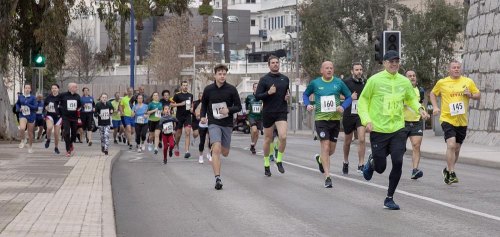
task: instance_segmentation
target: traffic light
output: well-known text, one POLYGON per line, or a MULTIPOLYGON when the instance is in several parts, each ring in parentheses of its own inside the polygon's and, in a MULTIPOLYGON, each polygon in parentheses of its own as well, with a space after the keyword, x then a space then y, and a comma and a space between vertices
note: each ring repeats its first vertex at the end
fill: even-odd
POLYGON ((45 67, 45 63, 46 59, 44 55, 40 53, 39 53, 34 56, 33 61, 34 67, 37 67, 41 68, 45 67))
POLYGON ((374 46, 375 50, 375 55, 374 53, 375 58, 375 62, 376 61, 381 64, 382 64, 383 58, 383 48, 381 39, 381 35, 377 35, 375 38, 374 46))
POLYGON ((394 50, 398 52, 400 57, 401 55, 401 32, 399 31, 384 31, 383 34, 383 54, 390 50, 394 50))

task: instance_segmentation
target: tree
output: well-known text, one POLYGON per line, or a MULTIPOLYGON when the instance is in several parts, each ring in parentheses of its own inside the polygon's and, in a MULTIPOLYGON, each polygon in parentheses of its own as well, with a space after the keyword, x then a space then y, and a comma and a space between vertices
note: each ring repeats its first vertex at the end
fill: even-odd
POLYGON ((203 0, 198 10, 199 16, 200 14, 203 18, 203 22, 202 33, 203 37, 201 45, 199 48, 199 53, 203 55, 204 58, 208 57, 207 56, 207 51, 208 37, 209 18, 213 13, 213 9, 211 5, 210 4, 211 0, 203 0))
POLYGON ((454 49, 454 44, 457 40, 464 27, 463 10, 463 6, 448 4, 443 0, 427 0, 424 12, 417 12, 409 17, 402 25, 402 38, 404 45, 403 55, 405 60, 404 65, 405 69, 411 69, 415 70, 418 76, 420 84, 427 88, 431 88, 435 83, 438 78, 445 74, 446 67, 445 64, 453 57, 454 49))
POLYGON ((319 74, 319 68, 323 60, 333 60, 336 69, 336 73, 346 75, 350 74, 350 67, 353 62, 359 62, 363 63, 365 70, 368 75, 372 74, 378 67, 373 58, 373 47, 376 35, 388 27, 387 20, 393 20, 392 28, 397 29, 399 24, 397 19, 405 19, 410 10, 393 0, 374 0, 370 1, 360 0, 316 0, 309 4, 302 5, 299 13, 301 17, 303 29, 301 34, 302 48, 301 46, 302 63, 304 70, 311 78, 319 74))
POLYGON ((163 22, 160 25, 152 40, 150 51, 150 55, 147 62, 156 76, 158 81, 168 82, 173 80, 175 84, 180 84, 178 80, 182 69, 192 65, 192 61, 186 60, 181 60, 179 57, 180 54, 185 54, 193 51, 193 46, 198 45, 201 41, 202 36, 198 35, 200 30, 190 25, 189 18, 185 15, 179 16, 171 15, 163 22))

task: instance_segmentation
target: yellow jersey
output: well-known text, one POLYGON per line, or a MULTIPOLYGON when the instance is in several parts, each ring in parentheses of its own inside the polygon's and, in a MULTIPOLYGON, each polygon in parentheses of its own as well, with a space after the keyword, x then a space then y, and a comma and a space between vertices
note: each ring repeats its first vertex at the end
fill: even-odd
MULTIPOLYGON (((410 122, 414 122, 419 121, 421 117, 419 113, 410 108, 407 104, 405 104, 404 109, 404 120, 410 122)), ((420 92, 418 88, 419 87, 413 87, 413 89, 417 97, 418 101, 420 101, 420 92)))
POLYGON ((468 122, 468 118, 469 98, 464 95, 464 91, 467 87, 471 94, 475 94, 479 93, 479 90, 472 79, 462 76, 457 79, 453 79, 449 77, 444 78, 438 81, 432 90, 432 93, 437 96, 441 96, 441 109, 440 122, 447 122, 454 126, 467 126, 468 122))

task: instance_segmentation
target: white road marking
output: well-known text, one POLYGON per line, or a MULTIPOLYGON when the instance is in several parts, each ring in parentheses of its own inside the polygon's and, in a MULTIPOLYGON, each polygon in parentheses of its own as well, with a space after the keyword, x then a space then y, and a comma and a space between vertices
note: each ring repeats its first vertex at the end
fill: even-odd
MULTIPOLYGON (((486 218, 497 221, 500 221, 500 217, 485 213, 462 207, 442 201, 412 193, 400 190, 396 190, 397 193, 412 197, 430 202, 436 204, 451 208, 457 210, 468 213, 486 218)), ((378 188, 385 190, 387 189, 387 187, 373 183, 368 182, 347 177, 330 173, 331 176, 341 179, 378 188)), ((285 161, 283 163, 294 166, 300 168, 313 171, 318 172, 318 170, 313 168, 308 167, 293 163, 285 161)))
POLYGON ((138 157, 136 158, 130 159, 129 162, 132 162, 140 160, 144 158, 145 157, 138 157))

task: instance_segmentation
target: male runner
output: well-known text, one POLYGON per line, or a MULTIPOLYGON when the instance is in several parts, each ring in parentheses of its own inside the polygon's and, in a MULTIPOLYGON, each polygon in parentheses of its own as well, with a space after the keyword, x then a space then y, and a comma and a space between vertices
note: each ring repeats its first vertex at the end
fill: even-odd
POLYGON ((192 115, 191 111, 193 96, 192 94, 188 92, 188 84, 185 80, 181 84, 181 88, 180 92, 176 93, 173 98, 174 103, 171 104, 171 107, 176 107, 177 109, 176 113, 176 117, 178 121, 176 129, 175 141, 177 148, 174 152, 176 156, 179 156, 179 143, 182 133, 183 127, 185 132, 185 148, 186 152, 184 156, 186 159, 190 157, 189 149, 190 145, 190 139, 192 119, 192 115))
POLYGON ((259 135, 259 131, 262 131, 262 119, 261 115, 262 105, 262 101, 258 100, 255 99, 255 94, 257 87, 258 83, 254 83, 253 86, 253 93, 247 96, 245 100, 245 105, 248 112, 247 111, 248 116, 248 120, 251 128, 251 139, 250 150, 253 155, 257 154, 256 153, 255 145, 256 145, 259 135))
POLYGON ((78 88, 76 83, 68 83, 68 92, 64 93, 60 95, 60 101, 59 110, 62 118, 63 128, 63 134, 66 145, 66 155, 67 157, 71 156, 74 150, 73 142, 76 140, 77 130, 78 114, 82 106, 80 97, 77 93, 78 88))

